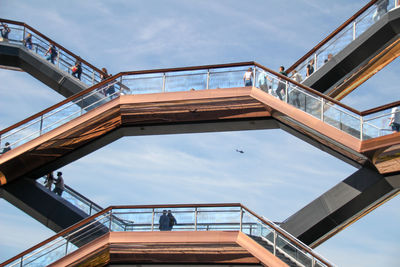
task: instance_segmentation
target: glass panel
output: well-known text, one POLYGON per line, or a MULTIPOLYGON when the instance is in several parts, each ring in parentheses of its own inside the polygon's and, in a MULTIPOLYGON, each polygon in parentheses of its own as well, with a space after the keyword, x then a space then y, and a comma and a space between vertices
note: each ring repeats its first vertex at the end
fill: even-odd
POLYGON ((198 208, 197 215, 197 231, 208 231, 229 230, 240 230, 240 207, 206 207, 204 208, 198 208))
POLYGON ((367 116, 362 120, 364 121, 363 126, 363 139, 366 140, 368 139, 386 135, 396 132, 400 130, 400 107, 393 107, 395 108, 384 110, 367 116))
MULTIPOLYGON (((124 228, 122 231, 151 231, 152 227, 152 219, 153 213, 152 209, 119 209, 113 211, 114 217, 118 218, 117 220, 120 226, 124 228)), ((114 228, 113 231, 117 231, 114 228)))
POLYGON ((176 73, 166 74, 165 87, 165 91, 168 92, 183 91, 207 89, 207 73, 203 70, 194 72, 176 73))
POLYGON ((228 88, 242 87, 246 85, 244 85, 243 77, 245 72, 247 71, 248 67, 247 68, 226 68, 218 70, 210 70, 210 74, 209 89, 228 88))
POLYGON ((142 75, 128 76, 123 78, 122 83, 130 89, 132 94, 158 93, 162 92, 163 84, 163 76, 160 76, 160 74, 155 74, 158 76, 152 75, 142 75))
POLYGON ((324 103, 324 122, 325 122, 359 139, 360 137, 360 120, 359 116, 351 113, 336 105, 329 103, 324 103))
POLYGON ((299 98, 300 106, 304 107, 304 111, 313 116, 319 119, 321 119, 321 106, 322 102, 320 97, 313 94, 309 92, 304 91, 299 96, 299 98))

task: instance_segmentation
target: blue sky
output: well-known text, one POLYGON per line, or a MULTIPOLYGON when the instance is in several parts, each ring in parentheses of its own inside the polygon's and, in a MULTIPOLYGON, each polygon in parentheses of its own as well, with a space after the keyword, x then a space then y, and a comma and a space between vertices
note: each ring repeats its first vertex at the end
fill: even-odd
MULTIPOLYGON (((254 60, 272 69, 277 69, 281 65, 289 66, 369 1, 286 0, 253 1, 219 0, 169 0, 127 1, 121 0, 19 1, 3 0, 0 5, 0 17, 22 21, 30 25, 99 68, 104 66, 113 74, 123 71, 224 63, 254 60)), ((198 134, 132 137, 125 137, 63 168, 64 177, 67 184, 104 207, 111 205, 138 204, 241 202, 256 212, 274 221, 283 220, 354 172, 354 168, 280 130, 267 130, 198 134), (244 150, 244 154, 235 153, 236 148, 244 150)), ((399 198, 395 198, 318 247, 317 251, 339 266, 400 266, 398 258, 400 232, 398 228, 400 221, 399 198)), ((26 73, 0 70, 0 128, 4 128, 64 99, 26 73)), ((4 200, 0 200, 0 262, 7 259, 55 234, 4 200)), ((400 65, 396 60, 342 102, 361 110, 399 100, 400 94, 396 86, 400 83, 398 72, 400 65)))

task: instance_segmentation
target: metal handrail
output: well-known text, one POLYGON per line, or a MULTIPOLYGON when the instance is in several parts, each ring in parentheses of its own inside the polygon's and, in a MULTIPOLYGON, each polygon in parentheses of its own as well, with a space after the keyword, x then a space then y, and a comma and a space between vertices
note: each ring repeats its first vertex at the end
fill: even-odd
POLYGON ((341 25, 325 38, 314 47, 298 60, 291 66, 287 69, 288 73, 292 71, 303 62, 306 60, 313 54, 332 39, 339 34, 349 25, 353 22, 359 17, 373 5, 380 0, 372 0, 363 7, 341 25))
MULTIPOLYGON (((152 210, 159 209, 167 208, 171 209, 178 208, 192 208, 195 212, 199 208, 224 208, 235 207, 240 208, 240 214, 247 213, 252 215, 262 223, 266 225, 288 240, 304 253, 305 252, 311 255, 311 256, 327 266, 334 266, 321 256, 316 253, 309 247, 288 234, 285 230, 281 229, 273 223, 258 215, 240 203, 227 203, 225 204, 174 204, 152 205, 115 206, 111 206, 92 216, 64 230, 27 250, 4 262, 0 266, 4 266, 21 258, 21 259, 26 255, 46 245, 60 237, 63 237, 73 233, 81 227, 87 227, 94 220, 96 220, 102 216, 108 216, 112 216, 112 210, 131 209, 148 209, 152 210), (104 214, 109 213, 109 215, 104 214)), ((241 214, 240 219, 240 225, 242 225, 243 216, 241 214)), ((230 210, 225 211, 230 213, 230 210)), ((234 211, 238 213, 238 210, 234 211)))

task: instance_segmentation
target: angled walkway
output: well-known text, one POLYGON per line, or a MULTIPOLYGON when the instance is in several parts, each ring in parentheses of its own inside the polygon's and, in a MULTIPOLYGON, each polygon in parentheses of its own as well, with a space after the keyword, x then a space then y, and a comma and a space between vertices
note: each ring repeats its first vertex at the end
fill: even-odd
MULTIPOLYGON (((0 67, 8 69, 21 70, 26 72, 42 82, 65 97, 69 97, 96 84, 101 81, 101 75, 105 75, 102 71, 78 56, 25 23, 11 20, 0 19, 0 23, 6 23, 11 29, 8 41, 4 41, 0 42, 0 67), (79 60, 82 64, 82 70, 81 81, 72 76, 71 67, 79 60), (58 53, 54 60, 54 64, 47 60, 45 55, 47 50, 54 43, 58 53), (32 34, 32 41, 33 45, 31 50, 24 46, 23 41, 28 34, 32 34)), ((94 98, 90 101, 95 101, 98 99, 94 98)))
POLYGON ((329 96, 340 100, 350 93, 356 88, 399 56, 400 52, 399 48, 400 10, 397 6, 398 2, 389 1, 388 12, 375 22, 374 16, 376 9, 376 5, 379 1, 374 0, 370 2, 300 59, 292 66, 288 69, 289 71, 296 70, 305 78, 303 84, 329 96), (307 65, 313 66, 314 72, 307 78, 307 65))
POLYGON ((382 175, 372 169, 364 167, 357 171, 341 182, 336 185, 304 207, 284 221, 280 226, 297 238, 306 244, 314 248, 359 219, 394 197, 400 192, 400 174, 386 175, 382 175))

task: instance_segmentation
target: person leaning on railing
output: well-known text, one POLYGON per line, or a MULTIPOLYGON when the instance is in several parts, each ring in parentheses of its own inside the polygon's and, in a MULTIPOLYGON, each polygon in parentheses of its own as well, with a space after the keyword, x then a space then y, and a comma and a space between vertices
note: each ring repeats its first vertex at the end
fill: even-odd
POLYGON ((1 23, 1 26, 4 28, 0 30, 2 38, 2 41, 8 41, 8 36, 11 31, 7 24, 1 23))
MULTIPOLYGON (((102 92, 103 92, 104 96, 112 96, 115 92, 115 90, 114 85, 110 85, 105 88, 104 88, 102 92)), ((112 76, 111 74, 108 74, 108 72, 106 68, 102 68, 102 72, 105 74, 100 74, 101 81, 103 81, 112 76)))

